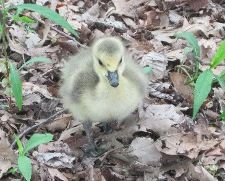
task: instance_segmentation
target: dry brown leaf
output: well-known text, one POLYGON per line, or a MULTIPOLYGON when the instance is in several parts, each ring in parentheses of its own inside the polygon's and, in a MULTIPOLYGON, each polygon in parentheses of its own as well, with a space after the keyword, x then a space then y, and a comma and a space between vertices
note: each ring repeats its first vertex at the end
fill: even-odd
POLYGON ((193 98, 194 100, 193 94, 193 90, 189 85, 185 84, 186 80, 187 80, 187 76, 186 76, 183 74, 177 72, 173 72, 171 73, 170 74, 170 78, 173 84, 175 89, 178 94, 182 95, 183 99, 184 97, 191 105, 193 102, 193 98))
POLYGON ((46 87, 47 86, 34 84, 30 82, 23 82, 23 94, 24 96, 35 93, 35 92, 39 93, 45 97, 49 99, 55 99, 48 91, 46 87))
POLYGON ((73 127, 69 129, 64 130, 61 134, 59 139, 57 140, 60 141, 64 141, 74 136, 71 136, 75 133, 81 133, 83 129, 83 128, 80 122, 80 126, 73 127))
POLYGON ((142 26, 150 30, 156 27, 159 27, 160 23, 160 20, 157 12, 153 10, 151 11, 145 13, 145 14, 147 18, 146 19, 143 23, 145 24, 141 25, 142 26))
POLYGON ((193 0, 187 0, 187 1, 191 8, 195 10, 196 11, 197 11, 201 8, 202 8, 208 4, 208 0, 197 0, 199 1, 193 0))
POLYGON ((68 125, 73 118, 72 117, 70 114, 64 114, 62 115, 54 120, 54 121, 46 126, 49 131, 53 132, 57 131, 61 131, 65 130, 68 125))
POLYGON ((173 132, 167 135, 156 142, 155 145, 159 151, 169 155, 183 155, 188 157, 191 159, 197 158, 197 157, 201 151, 205 151, 208 150, 218 144, 221 141, 214 139, 203 139, 199 140, 199 135, 195 133, 191 132, 182 132, 178 131, 176 132, 173 128, 173 132))
POLYGON ((129 1, 123 0, 112 0, 113 4, 114 3, 116 10, 111 12, 121 15, 124 15, 129 17, 134 18, 136 17, 136 13, 137 7, 138 7, 142 4, 147 2, 147 0, 138 0, 140 1, 134 0, 127 0, 129 1))
POLYGON ((185 57, 183 50, 184 49, 176 49, 178 50, 173 50, 168 52, 167 54, 166 52, 166 55, 168 59, 168 61, 174 61, 178 60, 183 61, 185 57))
POLYGON ((219 181, 214 177, 203 167, 199 165, 195 166, 191 163, 188 166, 188 174, 191 179, 193 179, 193 178, 198 180, 205 181, 219 181))
POLYGON ((181 24, 183 21, 183 17, 182 16, 178 14, 179 13, 174 10, 169 10, 169 20, 177 26, 181 24))
POLYGON ((28 54, 28 50, 27 52, 26 48, 23 47, 18 43, 14 40, 8 37, 7 36, 7 41, 8 39, 9 46, 11 50, 16 52, 22 55, 27 54, 28 54))
POLYGON ((220 112, 222 113, 224 111, 225 105, 225 93, 224 89, 220 88, 213 88, 214 94, 214 99, 218 100, 218 101, 220 105, 220 112))
POLYGON ((52 167, 61 168, 72 168, 74 167, 73 162, 75 159, 75 158, 72 153, 72 152, 68 146, 67 144, 60 142, 52 142, 44 145, 40 145, 38 148, 38 151, 33 152, 33 156, 38 160, 38 162, 45 164, 52 167))
POLYGON ((10 145, 6 136, 5 132, 1 130, 0 131, 0 178, 2 178, 3 174, 5 174, 8 170, 10 168, 16 163, 16 156, 15 154, 10 147, 10 145))
POLYGON ((154 145, 154 140, 153 140, 150 138, 143 138, 137 137, 139 138, 134 139, 130 145, 130 146, 128 150, 129 154, 133 155, 137 157, 139 162, 143 164, 148 165, 154 164, 159 162, 161 158, 161 154, 160 153, 156 148, 154 145))
POLYGON ((24 43, 25 43, 27 48, 28 48, 28 50, 32 48, 37 48, 37 46, 41 40, 38 35, 38 34, 31 32, 26 35, 26 39, 24 43))
POLYGON ((42 102, 41 95, 34 93, 30 93, 32 94, 25 95, 23 99, 23 105, 25 106, 29 106, 35 104, 33 103, 38 103, 38 104, 42 102))
POLYGON ((3 174, 7 173, 8 170, 12 167, 12 163, 8 160, 3 160, 5 159, 0 158, 0 178, 2 178, 3 174))
POLYGON ((5 160, 9 160, 14 163, 16 159, 16 155, 15 154, 10 147, 10 145, 7 137, 6 136, 5 132, 1 130, 0 131, 0 153, 1 157, 5 159, 5 160))
POLYGON ((23 42, 26 40, 26 36, 27 32, 25 31, 24 27, 16 25, 17 24, 12 24, 9 29, 9 33, 11 34, 13 40, 14 40, 18 39, 17 40, 22 43, 23 42))
POLYGON ((54 181, 56 176, 57 179, 58 178, 63 181, 68 181, 68 180, 58 169, 52 168, 48 168, 48 171, 51 176, 53 179, 54 181))
POLYGON ((215 52, 217 48, 216 40, 213 38, 207 39, 209 40, 201 38, 198 42, 201 49, 201 56, 200 58, 201 62, 205 63, 209 63, 211 59, 215 53, 215 52))
POLYGON ((168 15, 166 13, 162 12, 159 13, 160 23, 160 27, 161 29, 169 27, 170 22, 168 21, 170 21, 168 15))
POLYGON ((166 73, 166 69, 168 62, 167 57, 163 54, 155 52, 149 52, 149 53, 143 56, 141 62, 139 63, 143 66, 150 66, 152 69, 153 70, 152 75, 152 80, 158 80, 163 78, 166 73))
POLYGON ((33 152, 33 156, 37 159, 37 161, 41 163, 52 167, 61 168, 72 168, 74 167, 73 162, 75 159, 76 158, 70 155, 65 154, 67 153, 55 153, 57 152, 51 153, 41 153, 33 152))
POLYGON ((140 113, 141 120, 139 122, 139 130, 142 131, 146 132, 149 130, 151 130, 159 134, 160 135, 165 135, 173 125, 178 125, 185 121, 185 116, 179 111, 180 110, 173 105, 168 105, 170 104, 167 105, 149 105, 146 109, 146 111, 140 113))
POLYGON ((137 29, 139 27, 137 25, 131 18, 123 17, 123 21, 124 21, 126 25, 133 29, 137 29))

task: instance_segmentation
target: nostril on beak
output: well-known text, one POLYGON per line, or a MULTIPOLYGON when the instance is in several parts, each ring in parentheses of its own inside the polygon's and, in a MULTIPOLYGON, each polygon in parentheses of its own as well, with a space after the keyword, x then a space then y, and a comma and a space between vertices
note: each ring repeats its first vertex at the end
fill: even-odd
POLYGON ((110 85, 113 87, 118 87, 119 83, 117 82, 113 83, 110 85))
POLYGON ((108 76, 107 77, 109 82, 112 87, 117 87, 119 84, 119 79, 118 72, 116 71, 112 72, 108 71, 108 76))

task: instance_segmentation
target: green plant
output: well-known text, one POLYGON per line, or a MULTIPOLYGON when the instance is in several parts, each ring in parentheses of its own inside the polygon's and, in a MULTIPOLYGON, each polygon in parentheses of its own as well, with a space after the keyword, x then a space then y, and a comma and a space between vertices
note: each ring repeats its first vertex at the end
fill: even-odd
POLYGON ((41 144, 47 143, 53 140, 53 135, 51 134, 33 134, 29 140, 27 142, 25 146, 24 146, 18 137, 16 137, 16 141, 18 148, 19 153, 18 160, 18 169, 23 176, 26 180, 26 181, 30 181, 31 180, 32 172, 32 167, 30 158, 27 156, 28 152, 32 150, 34 148, 41 144))
POLYGON ((225 86, 224 72, 220 73, 218 76, 213 74, 213 69, 214 69, 225 60, 225 40, 221 42, 217 50, 212 59, 210 64, 210 68, 209 68, 201 73, 198 78, 195 85, 194 96, 193 116, 194 119, 201 106, 205 100, 208 96, 209 92, 211 91, 213 80, 216 79, 216 80, 220 85, 223 89, 225 87, 224 84, 225 86))
MULTIPOLYGON (((200 108, 208 96, 208 95, 212 88, 213 81, 216 80, 224 90, 225 88, 225 71, 221 72, 220 75, 214 75, 213 73, 213 69, 214 69, 225 60, 225 40, 221 42, 217 50, 212 59, 210 64, 210 68, 207 69, 199 74, 199 67, 200 63, 199 62, 200 52, 200 48, 197 40, 193 34, 189 32, 184 32, 176 34, 177 38, 181 38, 186 40, 189 44, 190 47, 188 47, 187 52, 192 52, 194 56, 195 62, 195 73, 191 81, 195 81, 196 77, 197 79, 195 83, 194 94, 193 114, 192 118, 194 119, 200 108)), ((222 113, 222 115, 225 115, 225 113, 222 113)), ((189 77, 191 77, 189 74, 188 72, 189 77)))
POLYGON ((225 121, 225 111, 224 109, 220 117, 222 121, 225 121))
POLYGON ((12 91, 13 96, 15 97, 16 103, 17 106, 20 111, 22 108, 23 101, 22 96, 22 82, 20 78, 19 71, 23 68, 27 66, 36 62, 42 62, 49 63, 51 62, 50 59, 49 59, 45 57, 35 57, 26 62, 18 69, 17 70, 11 61, 9 64, 10 75, 9 73, 10 80, 9 78, 12 91))
POLYGON ((148 74, 152 72, 152 67, 146 66, 143 68, 143 72, 146 74, 148 74))
POLYGON ((194 70, 191 71, 194 72, 194 76, 190 76, 192 75, 186 70, 191 68, 184 65, 180 65, 179 67, 187 74, 190 79, 189 83, 190 82, 194 81, 198 76, 199 74, 199 68, 200 62, 199 64, 200 52, 200 48, 198 44, 198 42, 196 38, 193 33, 189 32, 182 32, 175 34, 176 38, 181 39, 183 39, 187 41, 189 46, 184 48, 184 51, 185 55, 192 53, 194 59, 195 67, 194 65, 194 70))
POLYGON ((34 22, 36 21, 26 16, 21 15, 21 13, 25 10, 34 11, 54 22, 56 24, 61 26, 66 29, 75 36, 76 36, 77 38, 78 34, 71 26, 71 25, 58 14, 50 9, 49 8, 34 4, 22 4, 17 6, 11 7, 5 7, 5 1, 1 0, 0 3, 2 6, 3 11, 0 11, 0 17, 2 17, 0 20, 0 39, 2 39, 3 45, 2 51, 3 51, 4 58, 3 62, 5 67, 4 71, 1 71, 3 69, 1 63, 0 66, 0 70, 4 75, 4 78, 1 78, 1 82, 6 91, 5 92, 9 97, 9 105, 11 108, 11 95, 15 97, 16 104, 19 110, 23 109, 22 108, 23 101, 22 100, 22 82, 20 78, 19 70, 30 64, 37 62, 46 62, 46 63, 50 62, 50 60, 44 57, 35 57, 26 62, 25 62, 18 70, 10 60, 9 62, 7 51, 7 30, 7 21, 10 17, 10 12, 16 10, 16 14, 12 16, 12 21, 16 23, 17 22, 21 22, 25 24, 35 23, 34 22))

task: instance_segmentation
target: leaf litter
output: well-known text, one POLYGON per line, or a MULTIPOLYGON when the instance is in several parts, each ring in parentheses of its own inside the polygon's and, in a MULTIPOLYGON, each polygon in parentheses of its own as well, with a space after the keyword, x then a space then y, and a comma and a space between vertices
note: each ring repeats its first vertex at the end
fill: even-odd
MULTIPOLYGON (((38 63, 25 68, 21 72, 23 83, 23 109, 20 113, 14 106, 11 111, 0 110, 1 129, 0 134, 0 169, 0 178, 6 178, 11 181, 20 176, 9 173, 9 169, 14 167, 17 154, 17 148, 11 149, 10 145, 14 140, 14 134, 19 134, 31 127, 40 124, 63 108, 56 93, 60 84, 60 70, 63 65, 63 61, 72 53, 78 52, 82 48, 90 45, 94 39, 106 35, 110 35, 123 37, 128 50, 141 66, 150 66, 153 70, 149 77, 148 91, 142 108, 137 111, 118 126, 116 125, 112 133, 106 134, 96 125, 94 125, 94 133, 96 144, 106 151, 97 158, 85 158, 82 148, 87 142, 80 122, 66 112, 56 116, 53 122, 43 126, 37 127, 22 137, 23 144, 34 132, 51 132, 54 136, 55 141, 45 145, 41 145, 29 155, 35 165, 33 180, 123 180, 224 180, 225 160, 224 122, 219 121, 219 115, 224 109, 224 90, 220 88, 213 88, 207 101, 202 107, 195 122, 190 119, 192 110, 193 98, 193 86, 187 83, 188 75, 186 71, 178 66, 193 68, 194 64, 192 60, 184 51, 187 44, 184 40, 177 40, 174 35, 178 32, 187 31, 194 33, 198 40, 201 50, 200 67, 203 71, 207 68, 219 42, 224 38, 224 1, 211 1, 203 0, 199 1, 187 0, 179 1, 143 0, 139 1, 129 0, 115 0, 85 1, 79 0, 77 1, 64 1, 56 2, 55 10, 73 26, 77 28, 80 34, 79 38, 75 38, 67 31, 58 27, 51 22, 46 23, 38 13, 26 12, 26 15, 38 21, 27 28, 22 22, 7 24, 8 31, 9 53, 12 60, 18 68, 29 59, 36 56, 46 56, 53 60, 51 64, 38 63)), ((4 91, 4 86, 0 84, 0 102, 8 103, 8 98, 4 91)), ((214 70, 218 75, 224 68, 223 64, 218 69, 214 70)), ((37 1, 43 6, 52 2, 48 1, 37 1)), ((0 77, 4 74, 2 66, 0 68, 0 77)), ((9 1, 10 5, 23 2, 9 1)))

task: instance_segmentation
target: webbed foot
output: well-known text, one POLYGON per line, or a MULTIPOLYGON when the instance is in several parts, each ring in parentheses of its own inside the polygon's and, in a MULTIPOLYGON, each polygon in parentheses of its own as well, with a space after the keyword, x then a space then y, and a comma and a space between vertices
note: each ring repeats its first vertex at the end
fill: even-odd
POLYGON ((94 144, 88 144, 84 145, 84 156, 89 157, 97 157, 104 153, 105 151, 105 150, 98 147, 94 144))
POLYGON ((113 132, 113 129, 114 131, 117 127, 118 123, 117 121, 111 121, 107 122, 102 122, 98 124, 98 126, 101 130, 103 132, 107 134, 109 134, 113 132))
POLYGON ((90 121, 85 121, 87 122, 83 122, 83 126, 86 134, 87 140, 88 138, 88 142, 85 146, 84 144, 84 154, 85 152, 84 156, 91 157, 96 157, 100 155, 106 151, 104 150, 99 148, 95 145, 94 140, 92 126, 92 122, 90 121))

